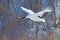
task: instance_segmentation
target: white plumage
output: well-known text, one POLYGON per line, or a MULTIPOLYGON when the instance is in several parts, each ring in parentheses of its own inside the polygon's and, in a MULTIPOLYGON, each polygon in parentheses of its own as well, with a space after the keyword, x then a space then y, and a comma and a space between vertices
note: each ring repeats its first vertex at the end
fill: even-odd
POLYGON ((23 7, 20 8, 24 11, 28 13, 28 15, 26 16, 26 18, 32 19, 31 20, 40 22, 41 21, 41 22, 45 22, 45 19, 42 18, 39 18, 39 17, 42 17, 44 13, 45 14, 45 12, 51 12, 53 10, 47 9, 47 8, 45 10, 35 13, 32 10, 30 10, 23 7), (38 17, 38 16, 40 16, 38 17))

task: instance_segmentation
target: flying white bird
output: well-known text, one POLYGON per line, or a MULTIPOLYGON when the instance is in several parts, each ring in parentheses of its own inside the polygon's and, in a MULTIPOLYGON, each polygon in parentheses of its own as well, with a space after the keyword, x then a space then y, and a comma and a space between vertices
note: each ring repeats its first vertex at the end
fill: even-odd
POLYGON ((28 18, 34 21, 43 22, 45 22, 45 19, 41 18, 47 13, 44 12, 51 12, 52 10, 46 8, 45 10, 35 13, 31 10, 27 9, 23 7, 21 7, 22 10, 28 13, 28 15, 24 18, 28 18), (40 18, 39 19, 39 17, 40 17, 40 18))

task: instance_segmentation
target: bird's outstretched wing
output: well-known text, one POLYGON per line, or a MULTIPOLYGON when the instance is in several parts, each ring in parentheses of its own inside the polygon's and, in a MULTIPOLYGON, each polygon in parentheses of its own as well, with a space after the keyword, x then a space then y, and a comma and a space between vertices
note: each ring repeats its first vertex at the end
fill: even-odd
POLYGON ((33 11, 23 7, 21 7, 21 9, 29 14, 34 14, 34 12, 33 11))
POLYGON ((36 13, 36 15, 42 17, 46 16, 48 12, 52 12, 52 10, 47 8, 44 10, 36 13))

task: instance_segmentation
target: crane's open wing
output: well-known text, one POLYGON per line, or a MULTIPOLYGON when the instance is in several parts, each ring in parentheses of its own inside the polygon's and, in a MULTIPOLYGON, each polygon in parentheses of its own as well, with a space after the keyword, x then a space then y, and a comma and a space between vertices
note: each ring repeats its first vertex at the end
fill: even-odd
POLYGON ((33 11, 23 7, 21 7, 21 9, 29 14, 34 14, 34 12, 33 11))
POLYGON ((37 16, 42 17, 45 12, 43 11, 36 13, 37 16))
POLYGON ((52 10, 48 9, 46 9, 42 11, 36 13, 36 15, 42 17, 46 16, 48 12, 52 12, 52 10))

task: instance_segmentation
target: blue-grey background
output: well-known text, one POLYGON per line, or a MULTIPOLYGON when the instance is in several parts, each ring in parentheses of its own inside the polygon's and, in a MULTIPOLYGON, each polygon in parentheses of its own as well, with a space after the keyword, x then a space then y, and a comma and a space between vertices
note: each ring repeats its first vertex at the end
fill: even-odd
POLYGON ((0 0, 0 40, 59 40, 59 36, 60 38, 59 33, 57 36, 57 32, 60 32, 56 29, 59 28, 60 28, 60 0, 0 0), (27 13, 25 12, 20 8, 22 6, 29 9, 35 11, 33 12, 38 12, 45 9, 47 7, 53 8, 52 9, 53 11, 52 12, 47 14, 44 18, 46 21, 45 23, 37 22, 35 22, 29 19, 17 19, 17 17, 22 17, 20 18, 26 17, 27 13), (34 30, 31 30, 32 27, 34 30), (54 37, 55 36, 57 37, 54 37))

